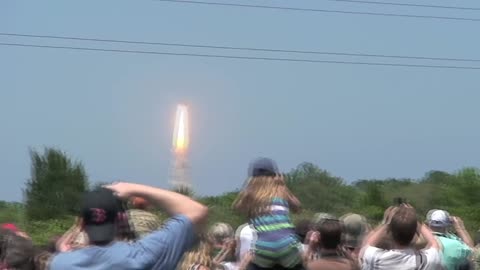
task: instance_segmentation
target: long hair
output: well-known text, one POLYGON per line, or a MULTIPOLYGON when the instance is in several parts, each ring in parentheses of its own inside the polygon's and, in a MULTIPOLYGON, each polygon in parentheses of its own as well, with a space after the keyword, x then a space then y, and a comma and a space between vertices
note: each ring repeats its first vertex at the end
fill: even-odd
POLYGON ((211 255, 212 245, 207 241, 200 241, 200 243, 192 250, 184 254, 182 261, 178 264, 177 270, 188 270, 193 269, 197 266, 202 266, 211 269, 213 265, 213 260, 211 255))
POLYGON ((291 210, 295 211, 299 210, 300 204, 298 200, 290 191, 286 185, 283 175, 278 174, 274 176, 258 176, 249 178, 244 188, 233 203, 233 208, 243 214, 245 214, 250 218, 266 213, 274 198, 280 198, 286 200, 289 204, 291 210))

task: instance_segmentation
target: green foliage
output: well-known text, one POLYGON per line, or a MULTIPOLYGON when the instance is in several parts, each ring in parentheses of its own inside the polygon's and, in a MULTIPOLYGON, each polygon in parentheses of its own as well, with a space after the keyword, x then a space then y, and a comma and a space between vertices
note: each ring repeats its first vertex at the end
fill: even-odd
MULTIPOLYGON (((292 216, 294 221, 308 219, 318 212, 327 212, 338 216, 351 212, 366 216, 373 225, 381 220, 385 209, 392 204, 394 197, 404 198, 416 208, 420 217, 424 217, 429 209, 445 209, 453 215, 461 217, 471 233, 480 227, 480 202, 477 198, 477 192, 480 188, 480 171, 474 168, 466 168, 454 173, 431 171, 419 180, 408 179, 362 180, 349 184, 314 165, 310 163, 303 163, 286 175, 286 184, 302 203, 303 211, 292 216)), ((73 223, 73 215, 79 196, 88 186, 82 164, 71 162, 63 153, 56 150, 47 149, 43 156, 32 151, 32 179, 27 183, 26 196, 26 205, 15 203, 0 202, 0 222, 14 222, 27 230, 36 243, 44 244, 52 237, 64 233, 73 223), (31 219, 49 219, 26 222, 25 216, 31 219)), ((209 225, 218 222, 226 222, 235 227, 246 222, 245 218, 233 211, 232 205, 238 194, 238 190, 220 195, 196 198, 202 203, 208 206, 210 210, 209 225)), ((193 197, 192 189, 181 188, 174 191, 193 197)), ((164 213, 158 212, 162 219, 168 218, 164 213)))
POLYGON ((43 245, 48 243, 52 238, 57 236, 61 236, 73 225, 75 220, 74 217, 65 217, 62 219, 54 219, 38 221, 31 221, 24 227, 32 239, 34 243, 43 245))
POLYGON ((81 196, 88 189, 88 182, 86 174, 82 164, 78 162, 74 162, 63 152, 56 149, 48 148, 41 154, 33 150, 30 153, 32 165, 31 166, 31 178, 27 181, 25 190, 26 212, 28 220, 46 220, 56 218, 61 218, 64 216, 77 213, 81 196))
POLYGON ((212 196, 200 198, 199 201, 205 205, 209 207, 209 225, 210 225, 216 222, 225 222, 230 224, 233 226, 238 226, 245 223, 245 219, 240 215, 233 210, 232 205, 238 194, 238 192, 231 192, 218 196, 212 196))
POLYGON ((0 223, 8 223, 23 224, 24 222, 24 208, 23 204, 12 202, 10 202, 0 201, 0 223))
POLYGON ((332 176, 327 172, 310 163, 303 163, 293 170, 287 175, 287 185, 292 192, 297 196, 302 203, 304 209, 318 212, 320 211, 332 213, 339 213, 351 209, 358 199, 358 192, 350 186, 346 185, 342 179, 337 177, 332 176))

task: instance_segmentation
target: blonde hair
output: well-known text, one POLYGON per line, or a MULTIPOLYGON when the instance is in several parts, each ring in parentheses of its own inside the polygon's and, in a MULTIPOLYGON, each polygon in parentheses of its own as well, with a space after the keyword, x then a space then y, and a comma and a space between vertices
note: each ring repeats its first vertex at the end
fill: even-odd
POLYGON ((213 264, 213 260, 211 254, 212 249, 211 244, 206 241, 201 241, 196 248, 184 254, 182 261, 178 264, 177 270, 187 270, 192 269, 193 266, 202 266, 211 269, 213 264))
POLYGON ((208 239, 214 244, 223 244, 224 240, 234 239, 235 235, 233 228, 229 224, 225 223, 215 223, 215 224, 211 226, 208 232, 208 239))
POLYGON ((294 211, 301 206, 298 200, 290 191, 286 185, 283 175, 278 174, 274 176, 262 176, 252 177, 248 179, 246 186, 239 194, 233 205, 234 209, 246 215, 251 218, 268 212, 268 208, 271 204, 274 198, 280 198, 284 199, 290 204, 290 208, 294 211))

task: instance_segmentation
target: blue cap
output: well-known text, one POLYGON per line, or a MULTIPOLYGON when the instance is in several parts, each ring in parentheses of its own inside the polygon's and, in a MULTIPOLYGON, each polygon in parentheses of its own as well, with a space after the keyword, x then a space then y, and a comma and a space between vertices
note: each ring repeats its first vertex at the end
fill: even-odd
POLYGON ((251 162, 248 173, 249 178, 250 177, 265 176, 273 176, 280 173, 279 172, 276 162, 269 158, 258 158, 251 162))

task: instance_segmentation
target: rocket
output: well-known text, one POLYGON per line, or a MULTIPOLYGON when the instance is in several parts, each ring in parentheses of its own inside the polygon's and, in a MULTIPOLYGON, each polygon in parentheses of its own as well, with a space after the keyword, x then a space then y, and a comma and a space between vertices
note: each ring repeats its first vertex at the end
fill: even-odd
POLYGON ((188 149, 189 141, 188 108, 185 104, 181 104, 177 106, 174 133, 173 134, 173 142, 172 146, 175 153, 185 153, 188 149))

